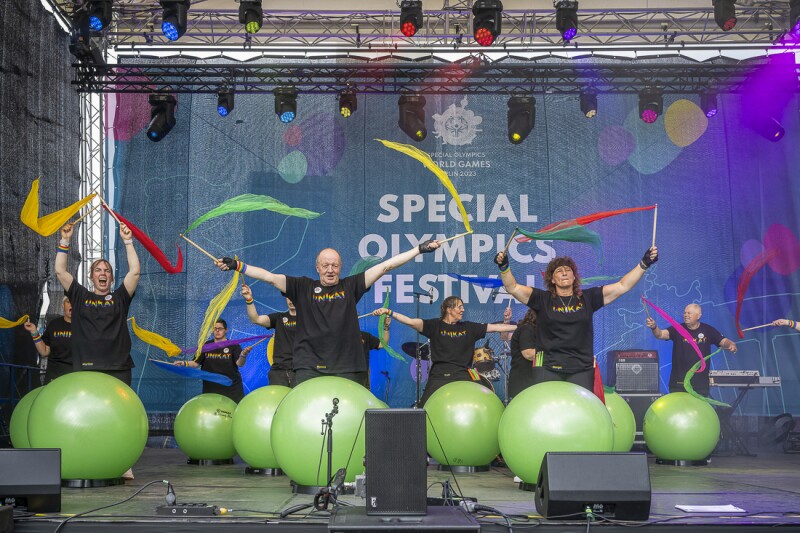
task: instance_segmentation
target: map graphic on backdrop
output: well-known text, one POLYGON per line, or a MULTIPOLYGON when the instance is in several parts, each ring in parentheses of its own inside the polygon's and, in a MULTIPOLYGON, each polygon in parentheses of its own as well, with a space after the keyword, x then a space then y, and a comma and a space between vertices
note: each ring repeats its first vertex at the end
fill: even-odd
MULTIPOLYGON (((472 284, 451 275, 497 277, 493 254, 502 250, 515 226, 534 232, 548 224, 606 210, 659 204, 657 243, 662 257, 636 289, 595 316, 595 353, 602 369, 611 350, 639 348, 660 350, 663 390, 670 370, 670 343, 657 343, 644 326, 643 295, 678 319, 687 302, 703 305, 703 319, 740 344, 736 357, 724 352, 711 360, 712 368, 758 369, 764 375, 780 375, 783 388, 750 395, 742 409, 755 413, 800 412, 800 390, 794 354, 800 353, 800 336, 777 327, 757 330, 738 340, 734 318, 737 283, 750 260, 767 247, 780 247, 782 254, 754 275, 741 308, 743 328, 799 313, 798 184, 789 178, 799 156, 786 143, 777 146, 734 126, 741 118, 733 97, 722 99, 719 116, 708 120, 691 97, 665 96, 665 114, 653 125, 638 120, 635 96, 608 95, 595 121, 579 114, 576 96, 538 95, 536 128, 522 145, 509 145, 506 136, 506 102, 497 95, 427 97, 426 113, 430 135, 415 147, 427 153, 452 181, 468 214, 473 232, 382 277, 358 305, 361 314, 380 307, 386 291, 391 290, 391 307, 409 316, 435 317, 444 298, 454 293, 465 300, 465 320, 488 322, 499 320, 510 299, 503 291, 472 284), (731 160, 729 165, 709 164, 718 153, 731 160), (414 293, 432 295, 432 305, 423 296, 418 304, 414 293)), ((344 274, 363 257, 388 257, 430 238, 444 239, 464 232, 464 224, 454 199, 431 172, 411 158, 381 145, 376 138, 412 144, 397 127, 396 97, 369 96, 350 119, 339 117, 331 96, 305 95, 298 100, 298 118, 287 126, 277 121, 262 95, 237 95, 236 109, 228 118, 219 118, 211 95, 180 95, 176 127, 161 143, 149 143, 141 132, 150 116, 134 100, 142 95, 119 95, 110 131, 117 210, 141 227, 166 251, 191 221, 228 199, 246 193, 267 195, 289 205, 321 213, 319 219, 305 220, 266 211, 220 216, 194 229, 191 238, 217 256, 237 254, 244 261, 279 273, 314 276, 314 256, 328 245, 342 253, 344 274)), ((557 241, 512 242, 509 252, 517 280, 541 288, 541 272, 556 255, 573 255, 588 286, 613 282, 632 268, 650 244, 653 219, 651 210, 599 221, 591 225, 602 243, 601 254, 585 243, 557 241)), ((132 310, 142 325, 183 345, 194 343, 207 302, 229 279, 196 250, 184 248, 185 273, 167 276, 150 257, 143 258, 143 275, 132 310)), ((134 384, 148 409, 175 409, 199 390, 199 383, 173 380, 146 363, 156 352, 134 340, 134 384)), ((396 407, 410 406, 416 393, 414 363, 372 352, 372 392, 396 407)), ((234 338, 265 333, 248 322, 242 298, 235 294, 223 315, 234 338)), ((266 384, 267 363, 263 345, 256 348, 242 371, 247 390, 266 384)), ((285 309, 283 300, 274 288, 251 282, 259 314, 285 309)), ((390 344, 399 353, 401 344, 417 340, 414 330, 395 323, 390 344)), ((495 358, 504 351, 498 335, 488 335, 495 358)), ((377 318, 361 319, 361 329, 376 333, 377 318)), ((521 303, 510 303, 516 320, 526 312, 521 303)), ((492 383, 502 397, 502 380, 492 383)), ((723 391, 723 399, 732 400, 733 391, 723 391)))

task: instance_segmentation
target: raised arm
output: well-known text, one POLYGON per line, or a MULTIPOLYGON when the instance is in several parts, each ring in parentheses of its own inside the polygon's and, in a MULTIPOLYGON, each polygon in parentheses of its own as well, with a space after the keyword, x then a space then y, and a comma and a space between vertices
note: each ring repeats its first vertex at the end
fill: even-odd
POLYGON ((271 285, 283 293, 286 291, 286 276, 282 274, 275 274, 262 268, 246 264, 229 257, 225 257, 215 262, 219 269, 224 271, 231 270, 237 270, 242 274, 265 282, 271 285))
POLYGON ((61 284, 65 291, 69 289, 72 284, 74 277, 67 271, 67 258, 69 250, 70 241, 74 231, 73 225, 69 223, 60 228, 60 242, 57 250, 54 267, 57 279, 61 284))
POLYGON ((432 252, 440 246, 437 240, 427 240, 416 247, 392 257, 372 267, 365 271, 365 282, 367 288, 371 287, 377 280, 388 272, 405 264, 421 254, 432 252))
POLYGON ((51 351, 49 346, 44 342, 40 333, 36 325, 28 320, 23 325, 26 330, 31 334, 34 345, 36 349, 40 356, 45 358, 49 356, 51 351))
POLYGON ((646 251, 641 261, 629 272, 622 277, 618 282, 603 286, 603 295, 604 305, 609 304, 632 289, 641 279, 648 268, 658 260, 658 254, 657 247, 654 246, 646 251))
POLYGON ((669 340, 669 333, 667 330, 663 330, 658 327, 654 319, 649 316, 646 320, 646 324, 648 328, 650 328, 652 333, 655 338, 662 340, 669 340))
POLYGON ((124 224, 120 224, 119 233, 123 241, 126 251, 126 256, 128 264, 128 270, 123 281, 125 288, 131 297, 135 293, 140 277, 140 264, 138 256, 133 243, 132 233, 128 227, 124 224))
POLYGON ((796 330, 796 331, 800 331, 800 323, 793 320, 787 319, 777 319, 770 324, 773 326, 782 326, 789 327, 796 330))
POLYGON ((387 308, 379 308, 374 311, 372 315, 378 316, 385 314, 401 323, 410 327, 421 333, 423 327, 423 323, 422 319, 416 318, 411 318, 399 313, 393 311, 387 308))
POLYGON ((247 313, 251 323, 257 324, 267 328, 271 328, 271 322, 268 315, 259 315, 255 308, 254 301, 251 290, 246 284, 242 284, 241 290, 241 294, 245 299, 247 313))
POLYGON ((500 277, 507 293, 511 295, 517 300, 523 304, 527 304, 532 293, 531 287, 523 285, 517 283, 511 272, 507 254, 500 251, 495 257, 494 261, 498 266, 500 270, 500 277))

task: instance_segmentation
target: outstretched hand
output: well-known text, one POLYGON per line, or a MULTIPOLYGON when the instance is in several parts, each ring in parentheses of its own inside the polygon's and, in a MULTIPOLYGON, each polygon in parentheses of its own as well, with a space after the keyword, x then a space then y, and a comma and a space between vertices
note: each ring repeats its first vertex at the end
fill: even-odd
POLYGON ((507 269, 509 265, 508 256, 505 252, 500 252, 495 256, 494 261, 501 271, 502 271, 507 269))
POLYGON ((252 292, 248 285, 244 284, 242 284, 241 289, 241 294, 244 298, 248 300, 252 299, 252 292))
POLYGON ((656 246, 653 246, 646 251, 642 259, 642 264, 645 269, 649 268, 651 265, 658 261, 658 251, 656 246))
POLYGON ((67 223, 61 228, 60 233, 61 238, 65 240, 70 240, 73 234, 74 230, 74 225, 71 223, 67 223))
POLYGON ((419 244, 418 248, 420 253, 429 253, 435 250, 440 247, 439 241, 430 239, 419 244))
POLYGON ((221 259, 214 262, 220 269, 224 271, 231 270, 236 270, 238 265, 238 261, 232 258, 228 257, 224 257, 221 259))
POLYGON ((374 310, 372 314, 376 316, 378 316, 391 313, 391 310, 387 308, 379 308, 374 310))
POLYGON ((125 240, 131 240, 132 238, 132 232, 129 227, 125 224, 124 223, 120 223, 119 228, 119 233, 122 239, 125 240))
POLYGON ((38 332, 38 327, 29 320, 23 324, 24 329, 28 331, 29 333, 33 334, 37 332, 38 332))

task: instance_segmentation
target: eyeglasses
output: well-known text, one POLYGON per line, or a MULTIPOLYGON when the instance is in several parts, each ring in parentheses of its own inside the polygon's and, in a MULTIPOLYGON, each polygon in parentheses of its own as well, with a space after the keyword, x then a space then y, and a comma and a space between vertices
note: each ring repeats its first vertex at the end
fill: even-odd
POLYGON ((213 329, 216 331, 223 331, 227 328, 223 327, 214 327, 213 329))

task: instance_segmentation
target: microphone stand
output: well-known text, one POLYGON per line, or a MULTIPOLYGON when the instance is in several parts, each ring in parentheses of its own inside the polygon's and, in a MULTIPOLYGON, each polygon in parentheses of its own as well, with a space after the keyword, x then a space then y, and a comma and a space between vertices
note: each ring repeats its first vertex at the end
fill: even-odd
MULTIPOLYGON (((419 405, 421 397, 421 381, 422 377, 421 362, 420 332, 416 331, 416 338, 416 401, 414 405, 415 408, 419 408, 419 405)), ((432 294, 419 293, 414 290, 413 294, 416 304, 416 318, 420 318, 420 301, 421 297, 425 297, 429 298, 429 304, 433 302, 433 298, 432 294)))
POLYGON ((387 403, 388 405, 389 393, 391 384, 391 380, 390 375, 388 371, 381 371, 381 374, 385 376, 386 382, 385 393, 384 395, 385 399, 385 403, 387 403))

